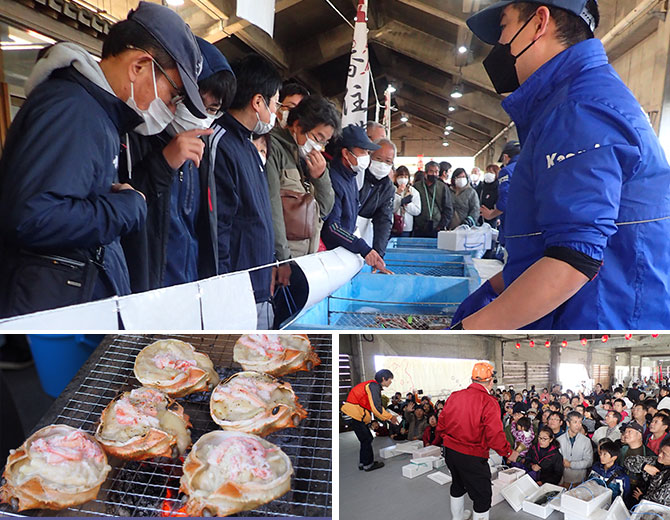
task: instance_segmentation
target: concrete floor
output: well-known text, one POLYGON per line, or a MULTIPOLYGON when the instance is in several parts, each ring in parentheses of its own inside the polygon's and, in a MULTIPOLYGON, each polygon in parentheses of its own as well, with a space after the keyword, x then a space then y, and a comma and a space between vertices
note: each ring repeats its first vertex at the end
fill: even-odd
MULTIPOLYGON (((442 486, 427 478, 427 473, 410 480, 402 476, 401 467, 409 463, 411 455, 402 455, 388 459, 377 459, 385 462, 385 467, 370 473, 358 470, 359 443, 353 431, 340 434, 340 518, 351 520, 387 520, 392 519, 415 520, 451 520, 449 501, 450 483, 442 486)), ((516 513, 505 501, 491 508, 490 520, 537 520, 537 517, 521 511, 516 513)), ((388 437, 374 439, 373 446, 377 458, 379 449, 394 444, 388 437)), ((547 520, 560 520, 563 515, 555 511, 547 520)), ((472 502, 466 497, 466 508, 472 509, 472 502)), ((446 466, 437 471, 448 473, 446 466)))

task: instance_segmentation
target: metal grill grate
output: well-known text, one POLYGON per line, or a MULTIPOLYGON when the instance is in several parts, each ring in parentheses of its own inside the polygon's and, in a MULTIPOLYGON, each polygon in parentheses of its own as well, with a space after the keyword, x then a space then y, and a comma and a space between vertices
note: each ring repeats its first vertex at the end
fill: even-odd
MULTIPOLYGON (((238 516, 332 516, 332 381, 332 339, 330 335, 310 335, 310 340, 323 363, 311 372, 300 372, 282 378, 291 384, 300 402, 310 413, 297 428, 284 429, 268 436, 267 440, 281 447, 292 461, 294 472, 291 491, 278 499, 251 511, 242 512, 238 516)), ((71 384, 66 391, 69 395, 61 396, 54 406, 65 404, 40 427, 53 423, 66 424, 93 433, 101 412, 118 393, 140 386, 132 373, 135 357, 143 347, 159 339, 176 338, 189 342, 199 351, 209 355, 222 378, 240 370, 239 364, 233 365, 233 346, 239 335, 205 335, 201 336, 159 335, 120 335, 104 341, 75 378, 75 387, 71 384)), ((112 469, 95 500, 63 511, 36 510, 12 513, 5 504, 0 505, 0 516, 160 516, 164 507, 179 508, 179 479, 182 473, 181 461, 167 458, 157 458, 140 462, 125 461, 109 458, 112 469)), ((199 393, 178 399, 192 422, 192 439, 195 443, 204 433, 219 429, 209 415, 209 393, 199 393)))
POLYGON ((407 261, 391 259, 386 261, 386 267, 395 274, 404 274, 428 276, 446 276, 461 277, 465 276, 465 266, 464 262, 441 262, 421 261, 417 260, 407 261))

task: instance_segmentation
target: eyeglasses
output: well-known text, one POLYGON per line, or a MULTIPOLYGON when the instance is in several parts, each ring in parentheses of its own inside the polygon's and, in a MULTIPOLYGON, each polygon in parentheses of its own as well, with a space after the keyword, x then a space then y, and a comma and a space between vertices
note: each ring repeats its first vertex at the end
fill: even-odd
POLYGON ((318 140, 315 135, 311 132, 309 132, 305 134, 316 143, 324 147, 329 143, 329 139, 323 140, 318 140))
POLYGON ((175 106, 179 103, 183 102, 185 98, 185 94, 167 74, 164 69, 153 56, 153 55, 144 49, 131 45, 127 45, 127 48, 144 52, 150 56, 152 61, 154 64, 166 79, 177 94, 172 97, 170 101, 170 104, 175 106))
POLYGON ((547 437, 538 437, 539 440, 544 441, 548 441, 552 439, 548 437, 547 437))

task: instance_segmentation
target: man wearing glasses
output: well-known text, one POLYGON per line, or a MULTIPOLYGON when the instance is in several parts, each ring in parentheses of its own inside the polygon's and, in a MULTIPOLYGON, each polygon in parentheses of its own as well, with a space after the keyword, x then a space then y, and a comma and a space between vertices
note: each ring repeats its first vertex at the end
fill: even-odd
POLYGON ((146 135, 159 133, 171 122, 178 103, 183 100, 196 117, 205 117, 205 109, 198 93, 197 76, 202 66, 202 57, 191 30, 176 13, 157 4, 141 2, 137 9, 129 13, 128 19, 115 25, 106 38, 100 63, 79 46, 69 43, 55 44, 38 61, 26 85, 27 98, 9 130, 0 167, 0 281, 5 289, 0 297, 0 316, 6 317, 130 293, 129 275, 120 242, 121 236, 144 225, 146 206, 144 195, 128 184, 118 182, 119 154, 128 152, 122 146, 121 136, 133 130, 146 135))
POLYGON ((144 228, 121 238, 128 265, 132 291, 138 292, 190 282, 216 275, 217 231, 216 209, 213 196, 215 192, 214 179, 207 168, 200 168, 205 146, 203 138, 213 132, 209 127, 227 109, 235 94, 236 80, 228 61, 215 46, 201 38, 196 38, 203 57, 203 66, 198 78, 199 90, 207 115, 203 120, 192 115, 184 102, 178 102, 174 120, 158 135, 144 136, 135 132, 129 133, 132 168, 128 170, 126 154, 120 156, 120 178, 147 195, 147 219, 144 228))

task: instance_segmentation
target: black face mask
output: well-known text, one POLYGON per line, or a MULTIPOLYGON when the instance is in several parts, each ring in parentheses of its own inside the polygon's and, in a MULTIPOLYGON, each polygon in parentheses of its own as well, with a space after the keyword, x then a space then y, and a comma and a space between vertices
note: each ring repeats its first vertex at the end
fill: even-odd
POLYGON ((517 59, 529 49, 537 40, 535 40, 523 49, 519 54, 515 56, 511 54, 511 44, 533 18, 535 14, 532 15, 517 32, 511 40, 505 44, 496 43, 495 45, 483 62, 486 71, 497 93, 500 94, 512 92, 517 89, 520 85, 515 65, 517 59))
POLYGON ((430 184, 434 183, 436 181, 437 177, 436 175, 427 175, 426 177, 430 184))

